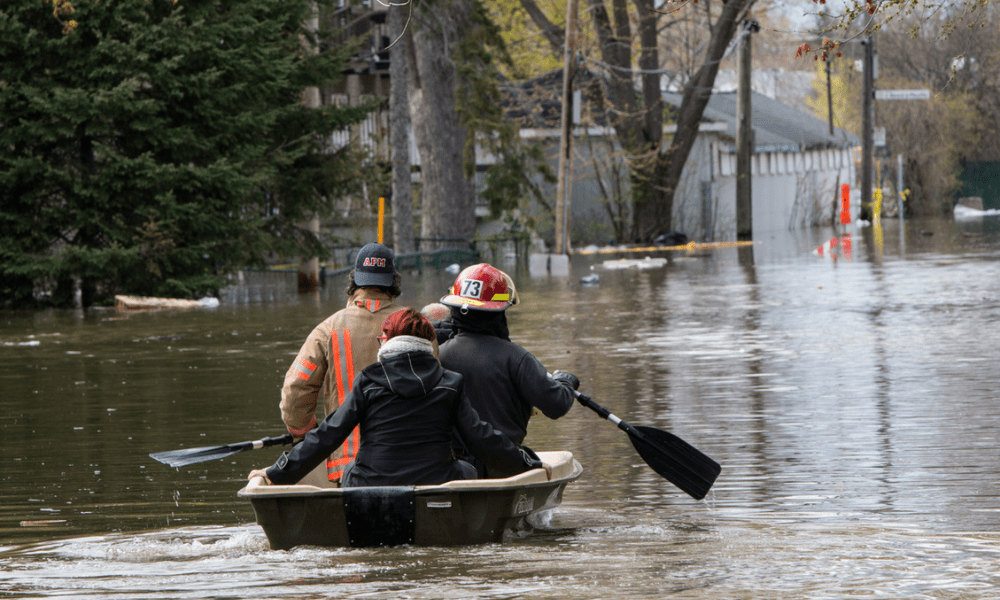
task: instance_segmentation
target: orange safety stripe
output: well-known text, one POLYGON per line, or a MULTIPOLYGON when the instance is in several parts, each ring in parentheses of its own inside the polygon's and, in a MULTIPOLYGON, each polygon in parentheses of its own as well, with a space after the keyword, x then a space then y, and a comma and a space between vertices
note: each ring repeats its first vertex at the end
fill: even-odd
POLYGON ((373 313, 377 312, 379 310, 381 301, 377 299, 368 299, 363 301, 357 301, 357 305, 368 310, 373 313))
MULTIPOLYGON (((350 391, 354 380, 353 357, 350 329, 332 331, 331 338, 332 361, 339 405, 344 403, 346 395, 350 391)), ((360 445, 360 432, 357 426, 344 442, 343 457, 326 461, 328 469, 344 466, 354 459, 360 445)), ((330 480, 339 479, 343 473, 343 469, 327 474, 330 480)))
POLYGON ((294 429, 288 428, 289 432, 295 436, 303 436, 315 427, 316 423, 315 415, 310 420, 308 424, 304 427, 300 429, 294 429))
POLYGON ((298 371, 297 376, 301 379, 308 380, 316 369, 317 365, 307 360, 303 359, 301 361, 297 360, 293 363, 293 367, 298 371))

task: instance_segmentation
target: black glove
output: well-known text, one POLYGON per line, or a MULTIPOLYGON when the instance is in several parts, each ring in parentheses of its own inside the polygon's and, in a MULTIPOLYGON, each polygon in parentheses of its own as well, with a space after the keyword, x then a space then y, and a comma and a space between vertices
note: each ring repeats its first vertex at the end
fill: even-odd
POLYGON ((579 379, 574 374, 561 370, 557 370, 552 373, 552 378, 569 387, 573 390, 578 390, 580 383, 579 379))
POLYGON ((519 448, 523 460, 527 470, 538 468, 544 468, 543 462, 539 458, 532 450, 524 447, 519 448))
POLYGON ((520 448, 523 459, 527 467, 526 470, 539 469, 543 469, 546 474, 547 480, 551 480, 552 476, 552 467, 542 462, 534 452, 530 450, 530 448, 523 447, 520 448))

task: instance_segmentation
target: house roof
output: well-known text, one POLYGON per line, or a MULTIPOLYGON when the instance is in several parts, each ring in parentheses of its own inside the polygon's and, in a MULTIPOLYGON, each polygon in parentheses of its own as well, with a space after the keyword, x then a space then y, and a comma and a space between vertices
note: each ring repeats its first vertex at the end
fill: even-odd
MULTIPOLYGON (((755 151, 799 151, 828 148, 840 148, 857 146, 861 143, 858 137, 840 128, 834 128, 834 134, 830 136, 828 123, 767 96, 753 92, 751 98, 751 122, 754 129, 755 151)), ((704 118, 715 121, 721 121, 727 124, 725 135, 735 140, 737 131, 737 91, 724 92, 714 92, 704 112, 704 118)), ((679 106, 682 94, 669 92, 664 94, 666 101, 674 106, 679 106)))
MULTIPOLYGON (((754 91, 751 98, 752 125, 755 133, 755 151, 799 151, 830 148, 843 148, 861 145, 858 137, 840 128, 835 128, 832 136, 826 121, 754 91)), ((560 128, 561 117, 563 74, 561 68, 526 81, 501 81, 505 118, 518 122, 522 128, 560 128)), ((580 66, 574 80, 574 89, 581 91, 583 120, 590 125, 601 127, 610 125, 603 108, 602 95, 611 91, 603 84, 602 75, 580 66)), ((726 123, 723 135, 735 141, 737 130, 737 91, 722 92, 716 91, 712 95, 702 117, 702 122, 726 123)), ((673 114, 680 107, 681 93, 664 92, 664 98, 673 114)))

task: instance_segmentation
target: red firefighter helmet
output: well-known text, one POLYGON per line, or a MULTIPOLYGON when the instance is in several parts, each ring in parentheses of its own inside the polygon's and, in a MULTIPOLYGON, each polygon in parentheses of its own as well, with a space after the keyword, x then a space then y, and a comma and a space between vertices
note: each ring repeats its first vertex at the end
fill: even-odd
POLYGON ((470 309, 495 312, 503 311, 512 305, 512 296, 508 281, 502 272, 488 264, 482 263, 465 268, 457 277, 448 295, 441 298, 440 303, 455 307, 466 307, 470 309))

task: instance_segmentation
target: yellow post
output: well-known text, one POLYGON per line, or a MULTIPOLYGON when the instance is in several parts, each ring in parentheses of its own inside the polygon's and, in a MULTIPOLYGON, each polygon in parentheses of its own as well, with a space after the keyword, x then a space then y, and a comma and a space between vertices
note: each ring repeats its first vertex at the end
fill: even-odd
POLYGON ((379 197, 378 218, 378 231, 377 240, 379 244, 383 243, 384 209, 385 201, 384 197, 379 197))
POLYGON ((876 188, 874 192, 874 198, 872 220, 873 224, 880 224, 880 217, 881 213, 883 196, 881 188, 876 188))

